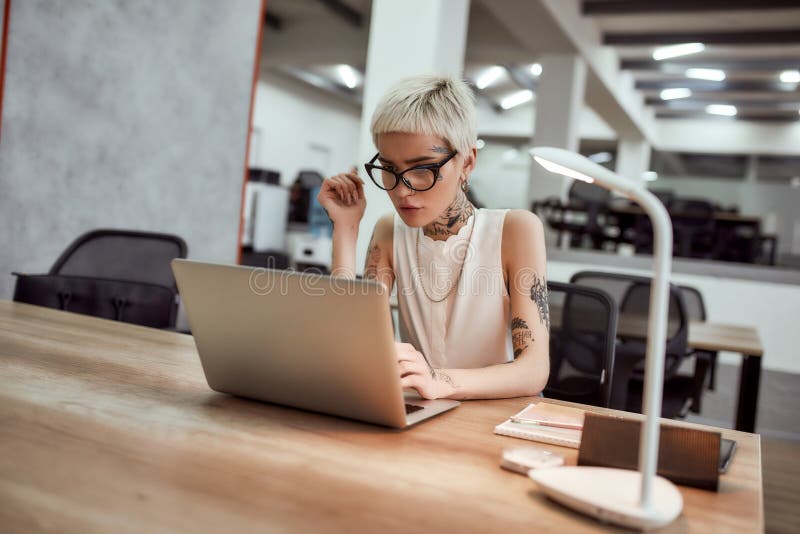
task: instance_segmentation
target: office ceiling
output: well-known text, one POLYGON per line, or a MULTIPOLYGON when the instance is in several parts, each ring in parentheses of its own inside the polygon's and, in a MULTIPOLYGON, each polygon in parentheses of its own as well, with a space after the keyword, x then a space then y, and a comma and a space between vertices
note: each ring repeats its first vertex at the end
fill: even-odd
POLYGON ((634 74, 637 88, 646 96, 646 103, 654 108, 657 118, 706 116, 705 106, 709 104, 724 104, 737 106, 739 120, 795 121, 800 117, 800 94, 797 83, 782 83, 779 77, 782 71, 800 69, 800 1, 777 0, 582 0, 583 15, 592 19, 603 34, 603 43, 614 48, 620 59, 620 67, 634 74), (700 53, 658 61, 652 59, 652 51, 658 46, 701 41, 707 47, 700 53), (688 78, 685 72, 691 68, 722 69, 727 77, 722 82, 688 78), (665 101, 660 96, 661 90, 670 88, 686 88, 692 91, 691 97, 665 101))
MULTIPOLYGON (((360 101, 361 93, 360 88, 348 89, 336 75, 332 65, 347 64, 363 72, 365 68, 368 43, 371 0, 268 0, 266 22, 262 47, 261 69, 280 71, 352 101, 360 101)), ((533 60, 528 52, 508 34, 500 22, 477 0, 472 0, 465 63, 465 73, 468 79, 475 80, 483 70, 493 65, 508 66, 506 73, 484 92, 484 96, 498 104, 502 96, 524 88, 535 89, 535 80, 524 71, 533 60)), ((532 30, 544 33, 546 29, 533 26, 532 30)))
MULTIPOLYGON (((800 0, 581 0, 583 15, 591 19, 602 33, 604 42, 618 53, 621 68, 631 72, 639 89, 660 120, 678 117, 709 117, 705 107, 710 104, 736 105, 739 120, 800 121, 800 83, 781 83, 779 76, 782 71, 800 69, 800 0), (657 46, 684 42, 704 42, 707 48, 701 53, 655 62, 650 55, 657 46), (723 69, 727 77, 722 82, 687 78, 687 68, 723 69), (660 91, 669 88, 686 88, 692 91, 691 97, 664 101, 660 91)), ((279 70, 355 102, 360 101, 360 88, 347 88, 331 65, 348 64, 363 72, 366 62, 371 0, 268 0, 261 68, 279 70)), ((521 89, 536 89, 536 78, 528 69, 537 58, 517 42, 485 6, 490 0, 472 0, 471 5, 464 74, 473 82, 492 65, 500 65, 505 69, 500 78, 478 93, 498 107, 503 97, 521 89)), ((531 32, 541 36, 549 51, 570 50, 550 35, 553 29, 536 27, 536 21, 531 21, 531 32)))

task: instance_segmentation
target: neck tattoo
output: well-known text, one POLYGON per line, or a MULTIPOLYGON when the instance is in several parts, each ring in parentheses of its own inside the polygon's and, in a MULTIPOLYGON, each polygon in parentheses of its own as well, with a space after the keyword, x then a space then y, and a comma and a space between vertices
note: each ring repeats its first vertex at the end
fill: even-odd
POLYGON ((461 228, 466 224, 469 218, 474 212, 473 206, 464 193, 459 189, 457 196, 448 208, 434 221, 423 227, 423 234, 435 240, 445 240, 452 235, 456 235, 461 228))

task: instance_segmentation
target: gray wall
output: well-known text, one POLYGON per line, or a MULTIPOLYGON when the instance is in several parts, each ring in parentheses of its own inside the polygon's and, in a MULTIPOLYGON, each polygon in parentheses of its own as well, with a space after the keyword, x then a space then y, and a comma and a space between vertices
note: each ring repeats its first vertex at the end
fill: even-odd
POLYGON ((188 242, 190 257, 219 261, 235 261, 255 50, 260 20, 260 0, 195 0, 188 2, 181 0, 73 0, 66 2, 24 0, 11 3, 0 161, 0 298, 11 298, 14 280, 9 271, 45 272, 68 243, 84 231, 99 227, 130 228, 179 234, 188 242))

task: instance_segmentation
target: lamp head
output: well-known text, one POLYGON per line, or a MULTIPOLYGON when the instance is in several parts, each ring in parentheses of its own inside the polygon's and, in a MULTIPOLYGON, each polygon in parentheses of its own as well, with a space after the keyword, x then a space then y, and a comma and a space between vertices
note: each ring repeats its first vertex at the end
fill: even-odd
POLYGON ((597 185, 620 193, 630 198, 634 192, 642 190, 641 184, 618 175, 583 156, 564 149, 552 147, 534 147, 529 152, 535 161, 551 172, 597 185))

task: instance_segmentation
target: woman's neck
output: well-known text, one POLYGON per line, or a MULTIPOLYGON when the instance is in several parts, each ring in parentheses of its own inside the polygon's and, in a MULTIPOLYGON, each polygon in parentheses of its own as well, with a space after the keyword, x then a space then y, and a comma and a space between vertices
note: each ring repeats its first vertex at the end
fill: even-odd
POLYGON ((467 222, 469 218, 474 212, 474 207, 463 192, 459 190, 458 194, 450 206, 448 206, 436 220, 423 227, 423 234, 435 240, 445 240, 451 236, 456 235, 459 231, 467 222))

